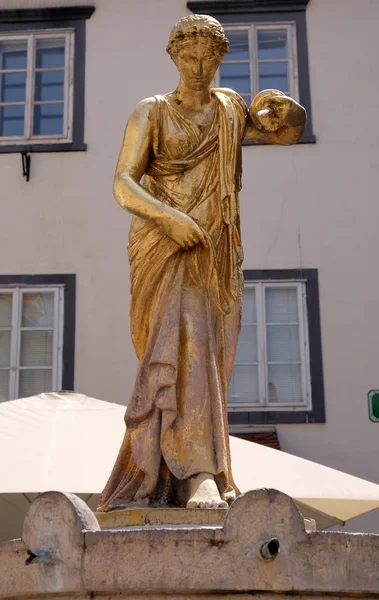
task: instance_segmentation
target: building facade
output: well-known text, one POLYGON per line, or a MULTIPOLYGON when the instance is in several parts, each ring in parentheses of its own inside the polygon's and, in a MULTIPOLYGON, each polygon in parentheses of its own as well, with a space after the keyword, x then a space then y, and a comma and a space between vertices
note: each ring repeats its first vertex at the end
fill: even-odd
MULTIPOLYGON (((276 431, 283 450, 379 483, 377 459, 379 425, 368 411, 368 392, 379 387, 376 352, 378 285, 376 280, 378 153, 375 62, 379 47, 375 24, 379 16, 379 7, 374 0, 192 0, 92 0, 0 0, 0 154, 2 230, 0 260, 0 399, 4 401, 53 389, 72 389, 94 397, 127 405, 137 365, 129 334, 129 271, 126 249, 130 218, 112 199, 112 180, 125 124, 138 100, 175 89, 178 73, 164 50, 172 24, 191 11, 215 15, 225 26, 231 45, 216 78, 215 86, 235 88, 248 102, 260 89, 277 88, 297 98, 308 110, 308 126, 301 144, 286 148, 255 144, 243 146, 243 188, 240 198, 244 250, 245 300, 242 333, 229 393, 230 428, 240 434, 276 431)), ((379 514, 373 513, 348 524, 350 530, 379 532, 379 514)))

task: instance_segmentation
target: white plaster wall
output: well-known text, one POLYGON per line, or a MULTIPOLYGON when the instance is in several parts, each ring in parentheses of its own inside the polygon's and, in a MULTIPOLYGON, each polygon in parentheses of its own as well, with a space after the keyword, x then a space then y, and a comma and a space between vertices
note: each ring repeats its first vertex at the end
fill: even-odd
MULTIPOLYGON (((322 330, 327 424, 278 426, 282 450, 379 482, 379 425, 368 421, 367 391, 379 386, 377 355, 379 285, 377 275, 378 171, 379 153, 377 108, 378 82, 377 74, 379 2, 373 0, 310 0, 307 15, 313 122, 317 143, 290 148, 244 147, 244 187, 241 197, 242 229, 245 252, 245 268, 319 268, 322 330)), ((87 24, 86 101, 86 153, 33 154, 29 184, 22 179, 20 155, 0 155, 1 209, 0 274, 77 273, 77 309, 75 390, 103 399, 126 403, 133 384, 136 364, 128 330, 129 280, 126 247, 130 217, 119 208, 112 197, 112 180, 125 122, 139 99, 174 89, 177 71, 164 51, 170 27, 187 12, 184 0, 38 0, 0 0, 0 8, 31 7, 94 4, 97 10, 87 24)), ((358 523, 357 527, 379 532, 379 517, 375 512, 358 523)))
MULTIPOLYGON (((379 5, 372 1, 318 0, 309 4, 308 19, 308 32, 314 128, 319 143, 309 148, 296 165, 300 176, 293 192, 299 208, 292 213, 296 224, 296 212, 301 235, 303 266, 318 266, 320 278, 321 312, 327 423, 322 426, 299 427, 291 426, 280 427, 280 438, 283 449, 379 483, 379 465, 376 458, 379 447, 378 424, 369 421, 367 411, 367 391, 378 386, 377 349, 378 323, 377 308, 379 296, 377 273, 378 240, 377 231, 379 210, 377 201, 379 148, 378 137, 378 124, 375 113, 376 79, 373 75, 379 48, 375 25, 379 17, 379 5)), ((348 525, 350 529, 379 531, 379 512, 348 525)), ((277 257, 279 261, 281 251, 279 246, 277 257)))
MULTIPOLYGON (((377 79, 375 75, 379 44, 376 28, 379 16, 379 4, 368 0, 311 0, 307 12, 313 123, 317 144, 290 148, 247 148, 244 153, 245 172, 242 199, 243 238, 245 247, 245 268, 319 268, 324 377, 327 421, 325 425, 290 425, 278 427, 280 442, 284 450, 379 483, 379 426, 368 419, 367 391, 378 386, 378 364, 377 353, 379 289, 377 275, 378 238, 377 233, 379 210, 377 201, 379 149, 376 109, 377 79)), ((379 531, 379 512, 349 526, 379 531)))
MULTIPOLYGON (((147 5, 136 0, 104 0, 87 4, 96 4, 96 11, 87 24, 86 103, 86 131, 85 140, 88 144, 88 153, 33 154, 30 183, 26 183, 21 174, 20 154, 0 155, 0 168, 2 209, 1 214, 2 230, 0 260, 0 274, 77 273, 77 311, 75 381, 76 390, 97 397, 126 404, 134 379, 136 363, 129 334, 129 272, 126 249, 130 217, 119 208, 112 196, 112 181, 125 124, 136 103, 143 97, 164 92, 175 86, 176 69, 164 51, 171 26, 186 12, 185 3, 174 0, 154 0, 147 5)), ((60 6, 62 1, 26 2, 0 0, 0 8, 60 6)))

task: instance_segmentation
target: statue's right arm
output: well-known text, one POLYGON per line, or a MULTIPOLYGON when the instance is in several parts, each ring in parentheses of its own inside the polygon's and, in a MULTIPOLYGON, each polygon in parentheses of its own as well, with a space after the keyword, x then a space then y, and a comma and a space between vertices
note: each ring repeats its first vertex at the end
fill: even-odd
POLYGON ((114 195, 121 207, 142 218, 159 221, 169 208, 146 191, 139 183, 146 170, 151 150, 153 130, 152 114, 155 102, 155 98, 147 98, 138 104, 128 122, 125 131, 123 142, 119 156, 114 182, 114 195))
POLYGON ((190 217, 155 198, 145 188, 140 185, 140 181, 146 170, 152 148, 153 130, 154 124, 153 113, 157 100, 153 98, 147 98, 139 103, 135 109, 127 124, 115 174, 113 191, 115 198, 122 208, 141 218, 153 220, 170 237, 179 245, 185 248, 200 242, 207 243, 202 231, 190 217))

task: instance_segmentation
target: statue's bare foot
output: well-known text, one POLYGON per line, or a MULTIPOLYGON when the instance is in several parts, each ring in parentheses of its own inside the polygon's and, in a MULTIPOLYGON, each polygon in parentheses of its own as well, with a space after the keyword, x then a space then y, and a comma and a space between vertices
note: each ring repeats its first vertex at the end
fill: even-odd
POLYGON ((227 508, 228 506, 227 502, 221 499, 221 497, 215 481, 213 475, 206 473, 202 473, 190 479, 190 486, 189 499, 187 503, 187 508, 227 508))
POLYGON ((224 495, 224 499, 228 504, 229 505, 233 504, 231 503, 237 498, 235 490, 232 490, 227 492, 224 495))

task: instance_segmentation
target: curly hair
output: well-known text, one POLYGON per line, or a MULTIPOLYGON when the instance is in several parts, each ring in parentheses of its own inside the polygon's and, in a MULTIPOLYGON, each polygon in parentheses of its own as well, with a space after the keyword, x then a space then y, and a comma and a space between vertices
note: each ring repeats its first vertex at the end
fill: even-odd
POLYGON ((200 36, 209 38, 212 50, 217 57, 221 58, 228 52, 229 46, 229 41, 225 35, 223 27, 217 20, 210 16, 204 15, 193 14, 180 19, 176 24, 171 31, 166 51, 174 61, 178 52, 182 46, 200 36))

